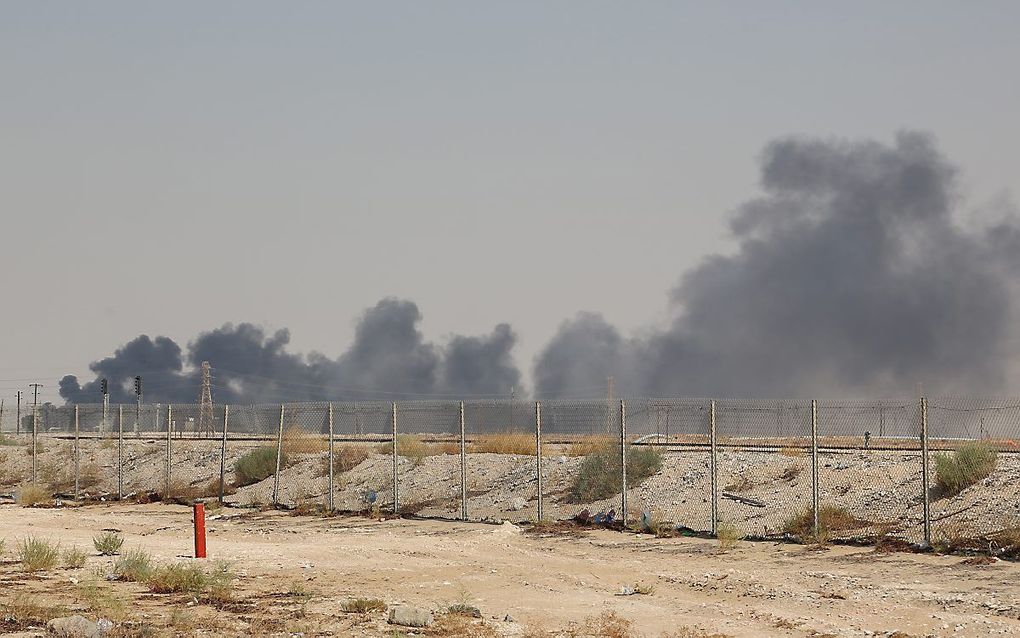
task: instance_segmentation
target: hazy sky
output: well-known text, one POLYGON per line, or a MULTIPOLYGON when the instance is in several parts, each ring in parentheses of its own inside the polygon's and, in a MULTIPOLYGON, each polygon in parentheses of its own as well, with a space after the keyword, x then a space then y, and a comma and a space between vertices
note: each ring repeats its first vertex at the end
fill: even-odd
POLYGON ((34 377, 47 384, 42 397, 56 398, 56 377, 85 371, 88 363, 140 333, 165 334, 181 342, 230 320, 292 329, 294 350, 344 351, 359 313, 386 295, 410 298, 421 306, 427 336, 485 333, 506 320, 522 335, 516 358, 523 370, 561 322, 579 310, 596 310, 626 330, 654 324, 665 316, 667 291, 684 271, 709 253, 730 250, 725 221, 736 206, 754 195, 762 146, 774 137, 799 134, 890 140, 902 127, 933 132, 945 154, 963 168, 964 193, 973 208, 1008 198, 1018 179, 1020 2, 779 3, 523 2, 246 3, 6 2, 0 5, 0 285, 5 299, 0 344, 0 393, 8 397, 34 377))

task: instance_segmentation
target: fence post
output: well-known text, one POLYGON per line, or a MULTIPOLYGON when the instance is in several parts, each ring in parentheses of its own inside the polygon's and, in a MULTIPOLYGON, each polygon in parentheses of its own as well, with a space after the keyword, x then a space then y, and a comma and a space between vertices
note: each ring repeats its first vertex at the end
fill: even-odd
POLYGON ((172 404, 168 403, 167 408, 166 433, 166 444, 165 475, 165 482, 163 498, 164 502, 170 499, 172 466, 172 441, 171 441, 173 425, 172 410, 172 404))
POLYGON ((811 432, 812 446, 811 457, 812 491, 813 531, 815 540, 818 541, 820 529, 819 522, 819 479, 818 456, 817 412, 817 400, 811 400, 811 432))
POLYGON ((393 514, 398 516, 399 512, 398 485, 398 456, 397 433, 397 409, 396 402, 392 402, 391 407, 392 462, 393 476, 392 480, 393 496, 393 514))
POLYGON ((711 534, 716 537, 718 530, 718 522, 719 518, 718 509, 718 476, 717 443, 716 401, 711 399, 709 412, 710 440, 710 468, 711 498, 711 534))
POLYGON ((124 458, 123 421, 123 406, 119 404, 118 409, 118 501, 123 499, 123 480, 124 458))
POLYGON ((224 412, 223 429, 221 441, 221 449, 219 485, 218 501, 222 504, 224 502, 225 480, 225 460, 227 436, 229 416, 229 405, 224 405, 224 412))
POLYGON ((79 407, 77 403, 74 406, 74 497, 75 501, 79 501, 80 491, 80 444, 79 433, 80 429, 79 420, 79 407))
POLYGON ((37 484, 37 465, 38 443, 38 410, 37 406, 33 405, 32 410, 32 483, 37 484))
POLYGON ((929 464, 927 399, 923 397, 920 400, 921 432, 922 464, 923 527, 924 543, 925 547, 931 547, 930 491, 929 490, 929 464))
POLYGON ((535 408, 536 442, 536 455, 537 459, 536 463, 537 485, 537 517, 538 521, 542 521, 544 516, 543 501, 543 490, 542 444, 541 419, 541 405, 540 401, 536 401, 535 408))
POLYGON ((330 401, 327 406, 328 434, 329 438, 328 445, 328 484, 327 511, 331 513, 334 509, 334 424, 333 405, 330 401))
POLYGON ((273 502, 274 506, 279 506, 279 492, 282 450, 283 433, 285 413, 285 404, 280 404, 280 412, 277 443, 277 451, 275 467, 273 493, 273 502))
POLYGON ((626 412, 625 401, 620 399, 620 432, 621 454, 621 479, 622 483, 621 508, 621 519, 625 527, 627 524, 627 450, 626 412))
POLYGON ((463 521, 468 521, 467 484, 466 449, 465 414, 465 406, 462 400, 459 405, 460 454, 461 490, 461 517, 463 521))

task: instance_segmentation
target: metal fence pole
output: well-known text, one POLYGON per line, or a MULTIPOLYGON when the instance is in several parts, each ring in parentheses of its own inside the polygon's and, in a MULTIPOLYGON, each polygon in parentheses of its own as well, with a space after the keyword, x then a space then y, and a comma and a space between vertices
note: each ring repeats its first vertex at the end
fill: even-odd
POLYGON ((620 431, 621 453, 621 479, 622 483, 621 510, 621 517, 625 527, 627 523, 628 508, 627 497, 627 447, 626 412, 625 400, 620 399, 620 431))
POLYGON ((285 405, 281 403, 280 408, 280 415, 279 419, 277 443, 277 449, 273 488, 273 502, 274 506, 279 506, 279 492, 282 451, 285 410, 285 405))
POLYGON ((163 499, 165 501, 169 500, 171 488, 172 460, 172 444, 171 440, 173 427, 172 412, 172 404, 167 404, 166 435, 165 481, 163 499))
POLYGON ((123 406, 119 404, 118 409, 118 496, 118 500, 123 500, 123 480, 124 458, 123 421, 123 406))
POLYGON ((397 431, 397 407, 396 402, 392 402, 391 407, 392 450, 393 480, 393 511, 394 515, 398 515, 399 511, 398 486, 398 454, 397 431))
POLYGON ((930 494, 929 485, 928 419, 927 410, 927 399, 923 397, 920 400, 921 433, 922 465, 923 526, 924 544, 927 548, 931 546, 930 494))
POLYGON ((37 483, 37 466, 38 444, 38 410, 37 406, 33 405, 32 410, 32 482, 33 484, 37 483))
POLYGON ((811 457, 812 489, 813 531, 815 540, 818 541, 820 532, 819 519, 819 482, 818 449, 817 414, 817 400, 811 400, 811 434, 812 444, 811 457))
POLYGON ((80 494, 80 440, 79 433, 80 429, 79 420, 79 406, 75 403, 74 410, 74 497, 75 501, 79 500, 80 494))
POLYGON ((459 405, 460 454, 461 488, 461 517, 463 521, 468 521, 467 483, 466 448, 465 425, 465 405, 462 400, 459 405))
POLYGON ((717 535, 719 515, 718 512, 718 470, 717 447, 716 401, 711 399, 709 409, 710 449, 711 499, 711 533, 713 536, 717 535))
POLYGON ((223 428, 221 442, 221 450, 219 483, 218 502, 224 503, 225 481, 226 459, 226 449, 229 415, 229 405, 224 405, 224 413, 223 428))
POLYGON ((334 483, 335 479, 334 474, 334 426, 333 403, 329 402, 327 408, 328 432, 329 441, 328 442, 328 494, 326 506, 329 512, 334 511, 334 483))
POLYGON ((541 403, 537 401, 535 405, 536 445, 536 455, 537 459, 536 463, 537 485, 537 520, 542 521, 544 516, 543 503, 543 478, 542 455, 542 434, 541 403))

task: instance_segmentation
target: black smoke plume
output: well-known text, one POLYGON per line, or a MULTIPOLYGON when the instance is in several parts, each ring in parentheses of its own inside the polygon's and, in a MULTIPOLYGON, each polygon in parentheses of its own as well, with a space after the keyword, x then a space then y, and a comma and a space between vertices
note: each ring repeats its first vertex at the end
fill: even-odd
POLYGON ((669 327, 640 338, 626 339, 599 317, 586 314, 566 323, 537 358, 533 377, 538 394, 556 396, 575 388, 595 387, 612 374, 623 393, 666 396, 912 395, 920 382, 926 391, 990 393, 1003 389, 1015 350, 1016 292, 1010 276, 1020 273, 1020 229, 1014 216, 986 229, 960 223, 955 169, 938 153, 930 135, 901 132, 893 144, 795 139, 778 140, 766 147, 761 168, 762 196, 740 207, 729 226, 739 245, 735 254, 711 256, 683 277, 670 296, 673 318, 669 327))
MULTIPOLYGON (((598 396, 611 375, 621 396, 762 396, 785 397, 913 394, 920 383, 926 392, 995 393, 1017 377, 1017 284, 1020 267, 1020 226, 1012 209, 988 226, 964 221, 957 189, 957 170, 939 154, 930 135, 899 133, 893 144, 787 138, 767 145, 761 162, 761 196, 739 207, 729 223, 737 248, 733 254, 711 256, 683 276, 670 296, 671 318, 667 326, 627 337, 597 314, 583 313, 565 323, 535 359, 533 382, 538 398, 598 396)), ((167 337, 140 337, 90 367, 97 376, 109 377, 114 401, 130 400, 131 379, 136 373, 145 376, 147 401, 195 401, 199 392, 198 364, 207 359, 214 367, 214 394, 218 402, 245 402, 487 395, 506 396, 512 386, 520 391, 521 377, 511 355, 517 338, 508 324, 499 324, 489 336, 453 336, 444 345, 426 342, 419 331, 420 311, 411 301, 385 299, 362 315, 352 345, 339 358, 288 353, 289 333, 284 329, 269 335, 252 324, 227 325, 199 336, 184 351, 167 337)), ((72 402, 99 401, 98 383, 67 376, 60 383, 61 396, 72 402)))
POLYGON ((253 324, 226 325, 202 334, 187 346, 187 354, 169 338, 140 336, 108 357, 89 366, 97 378, 82 385, 72 374, 60 380, 60 395, 69 402, 99 402, 99 376, 110 381, 111 402, 134 402, 133 377, 142 374, 146 402, 196 402, 201 384, 200 363, 208 360, 213 368, 214 401, 226 403, 253 403, 273 401, 380 399, 468 395, 508 396, 511 387, 520 385, 520 374, 510 354, 517 337, 505 323, 497 326, 491 335, 478 337, 454 336, 445 346, 426 342, 418 328, 422 314, 413 302, 386 298, 361 315, 352 345, 336 360, 315 352, 306 356, 288 352, 289 332, 285 329, 269 334, 253 324))

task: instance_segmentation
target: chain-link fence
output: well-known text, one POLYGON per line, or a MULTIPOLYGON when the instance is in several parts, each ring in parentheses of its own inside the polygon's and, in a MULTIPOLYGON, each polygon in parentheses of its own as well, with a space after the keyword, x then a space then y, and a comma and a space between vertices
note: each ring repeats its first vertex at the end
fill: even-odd
POLYGON ((0 417, 0 494, 15 498, 24 485, 37 484, 58 499, 192 500, 213 497, 238 506, 280 506, 311 510, 385 512, 451 519, 528 521, 573 519, 586 524, 627 525, 662 534, 693 533, 769 538, 895 539, 907 542, 997 548, 1020 542, 1020 400, 960 398, 848 401, 725 400, 669 398, 616 401, 452 401, 303 403, 202 407, 198 405, 117 405, 21 406, 21 416, 6 406, 0 417))

